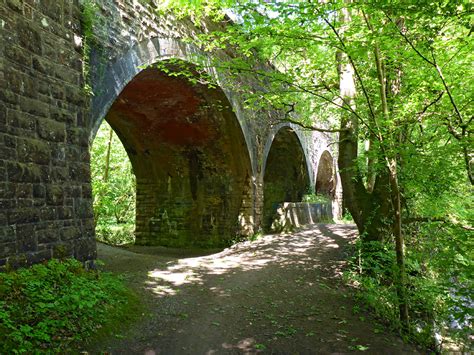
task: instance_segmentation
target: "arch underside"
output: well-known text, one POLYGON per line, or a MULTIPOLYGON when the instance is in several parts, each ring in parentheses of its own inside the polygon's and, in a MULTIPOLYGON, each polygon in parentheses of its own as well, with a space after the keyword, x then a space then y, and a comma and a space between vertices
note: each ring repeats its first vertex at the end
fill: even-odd
POLYGON ((169 76, 159 69, 150 67, 139 73, 123 90, 111 106, 106 119, 120 138, 131 160, 137 180, 136 244, 145 245, 159 245, 177 247, 214 247, 228 245, 235 235, 249 233, 252 213, 251 167, 247 147, 239 124, 224 93, 219 89, 212 89, 203 84, 193 83, 182 77, 169 76))
POLYGON ((301 202, 304 194, 308 192, 310 188, 310 180, 305 155, 299 140, 293 129, 286 127, 282 127, 276 134, 271 146, 266 163, 264 179, 264 197, 263 220, 263 229, 270 230, 273 221, 279 204, 286 202, 301 202))

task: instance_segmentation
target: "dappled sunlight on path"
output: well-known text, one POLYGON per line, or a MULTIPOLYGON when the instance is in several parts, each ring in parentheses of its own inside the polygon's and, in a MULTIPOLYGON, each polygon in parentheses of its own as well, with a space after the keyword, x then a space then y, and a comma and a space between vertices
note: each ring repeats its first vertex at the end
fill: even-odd
POLYGON ((334 236, 345 237, 354 234, 353 229, 346 226, 335 227, 331 228, 331 233, 324 225, 292 234, 266 235, 253 242, 249 241, 237 244, 219 253, 201 257, 185 258, 170 262, 166 269, 157 269, 149 271, 147 285, 158 295, 168 295, 177 293, 175 288, 188 283, 203 285, 203 275, 220 275, 240 271, 257 270, 271 263, 275 263, 281 266, 299 264, 304 265, 309 262, 312 267, 318 266, 317 261, 311 254, 312 249, 324 246, 328 248, 339 248, 340 246, 334 236), (325 232, 325 235, 320 232, 325 232))
POLYGON ((265 235, 254 241, 242 242, 215 254, 188 258, 178 258, 167 255, 138 254, 101 245, 98 251, 110 270, 123 272, 130 285, 139 292, 147 310, 138 322, 117 337, 113 336, 95 349, 122 353, 173 354, 249 354, 257 353, 302 354, 348 352, 359 349, 368 349, 370 353, 413 353, 415 350, 390 333, 386 332, 367 315, 362 313, 352 300, 348 291, 343 285, 341 276, 347 259, 348 247, 354 240, 356 235, 354 226, 319 224, 292 234, 265 235))

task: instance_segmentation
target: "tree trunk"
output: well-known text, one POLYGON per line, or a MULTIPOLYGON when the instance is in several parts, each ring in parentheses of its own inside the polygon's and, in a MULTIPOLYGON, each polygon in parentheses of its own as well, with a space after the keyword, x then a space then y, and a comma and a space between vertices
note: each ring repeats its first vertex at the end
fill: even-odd
MULTIPOLYGON (((339 150, 338 163, 343 191, 343 199, 357 226, 361 237, 363 241, 380 241, 390 228, 385 221, 390 214, 390 198, 387 174, 380 173, 374 180, 372 193, 368 193, 357 163, 358 153, 358 138, 359 126, 358 119, 355 115, 344 112, 341 118, 341 130, 339 138, 339 150)), ((338 50, 337 55, 340 93, 344 105, 355 111, 354 99, 356 94, 355 75, 354 69, 344 52, 338 50)), ((351 20, 349 9, 342 9, 341 20, 346 23, 351 20)))
POLYGON ((113 130, 111 126, 110 128, 109 137, 107 149, 105 164, 104 172, 103 181, 106 182, 108 181, 110 166, 110 161, 111 149, 113 138, 113 130))
POLYGON ((402 326, 404 330, 408 330, 409 322, 408 303, 406 293, 406 276, 404 250, 405 248, 403 233, 402 234, 401 211, 401 203, 400 192, 397 173, 397 164, 396 159, 388 161, 390 172, 390 184, 392 192, 392 199, 394 210, 394 214, 393 233, 395 238, 396 246, 397 272, 396 279, 398 301, 399 305, 399 315, 402 326))
MULTIPOLYGON (((385 159, 389 173, 390 192, 393 214, 393 234, 395 239, 395 243, 397 266, 396 282, 399 307, 399 317, 405 331, 409 325, 408 304, 406 294, 406 277, 404 251, 405 247, 401 221, 401 200, 400 187, 398 182, 397 159, 388 157, 384 150, 385 159)), ((374 56, 376 64, 379 87, 380 98, 384 119, 387 120, 390 118, 389 104, 387 96, 387 81, 386 72, 378 45, 376 44, 374 48, 374 56)), ((394 97, 400 91, 401 71, 398 67, 396 70, 395 80, 392 81, 389 93, 394 97)), ((367 17, 366 20, 370 29, 370 24, 367 17)), ((393 144, 393 140, 390 142, 393 144)))

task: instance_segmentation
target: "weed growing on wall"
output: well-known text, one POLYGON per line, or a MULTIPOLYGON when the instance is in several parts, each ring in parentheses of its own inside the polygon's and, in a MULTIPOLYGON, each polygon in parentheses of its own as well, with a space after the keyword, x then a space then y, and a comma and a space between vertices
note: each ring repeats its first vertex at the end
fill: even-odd
POLYGON ((98 16, 97 15, 99 10, 97 5, 94 0, 81 0, 81 19, 82 37, 83 59, 83 68, 84 86, 84 90, 87 95, 93 95, 92 88, 90 82, 90 61, 91 45, 94 40, 94 27, 96 24, 98 16))

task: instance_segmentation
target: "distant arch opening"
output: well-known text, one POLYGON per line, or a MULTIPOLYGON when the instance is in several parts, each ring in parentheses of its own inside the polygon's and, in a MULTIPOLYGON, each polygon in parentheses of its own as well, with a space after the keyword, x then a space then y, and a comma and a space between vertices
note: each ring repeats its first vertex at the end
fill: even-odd
POLYGON ((268 231, 271 227, 273 221, 276 215, 278 205, 284 202, 301 202, 304 196, 310 189, 310 182, 305 155, 299 139, 293 129, 286 127, 282 127, 275 136, 273 141, 267 158, 264 176, 264 197, 263 220, 263 228, 268 231))
POLYGON ((134 243, 136 195, 136 181, 132 166, 124 147, 111 126, 107 122, 103 121, 95 137, 91 150, 91 168, 94 216, 97 240, 114 245, 118 245, 134 243))
POLYGON ((316 181, 315 190, 315 194, 325 196, 333 200, 335 196, 336 184, 336 174, 334 165, 334 161, 332 156, 326 149, 322 154, 319 160, 316 181))
POLYGON ((143 70, 129 82, 115 100, 105 118, 120 138, 129 157, 136 177, 136 244, 178 247, 219 247, 228 245, 237 235, 251 232, 252 198, 251 167, 248 149, 239 123, 223 91, 218 88, 211 88, 194 77, 174 76, 177 70, 182 71, 185 65, 191 73, 196 73, 191 64, 176 60, 158 68, 150 67, 143 70))

